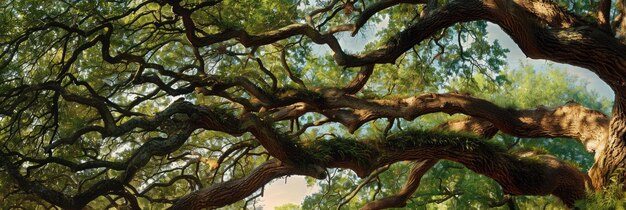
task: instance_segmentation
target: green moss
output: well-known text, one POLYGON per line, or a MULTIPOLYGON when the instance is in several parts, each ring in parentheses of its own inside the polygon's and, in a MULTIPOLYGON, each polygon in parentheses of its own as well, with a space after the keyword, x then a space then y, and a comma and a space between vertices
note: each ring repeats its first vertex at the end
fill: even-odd
POLYGON ((392 150, 402 150, 423 147, 439 147, 458 148, 465 151, 477 150, 477 149, 505 150, 502 146, 494 142, 486 141, 474 136, 462 134, 454 133, 432 131, 414 130, 410 130, 398 133, 389 136, 381 142, 379 143, 386 148, 392 150))
POLYGON ((481 139, 477 137, 452 133, 439 132, 416 130, 415 129, 391 135, 385 139, 373 139, 359 140, 341 137, 327 140, 316 140, 299 143, 302 154, 293 154, 299 157, 299 162, 304 163, 325 163, 338 160, 355 160, 360 165, 366 166, 372 163, 380 154, 380 150, 398 151, 411 149, 428 147, 435 148, 451 148, 457 151, 465 151, 496 155, 506 154, 506 150, 499 144, 481 139))
MULTIPOLYGON (((485 140, 475 136, 463 135, 452 133, 413 130, 392 135, 379 143, 388 150, 402 150, 422 148, 424 149, 431 148, 439 148, 447 150, 466 154, 469 158, 466 157, 463 164, 475 172, 483 174, 489 174, 499 170, 507 170, 513 174, 523 174, 523 176, 513 176, 513 181, 518 187, 531 189, 534 186, 543 184, 545 174, 539 173, 545 166, 544 160, 537 156, 521 157, 516 154, 510 153, 500 144, 496 142, 485 140)), ((534 149, 539 153, 546 153, 543 151, 534 149)))
POLYGON ((378 156, 378 150, 370 145, 358 141, 354 139, 340 137, 338 138, 327 140, 318 140, 307 142, 306 146, 307 150, 307 154, 311 156, 317 163, 326 163, 335 160, 355 160, 360 166, 365 166, 378 156))
POLYGON ((512 174, 521 174, 518 176, 514 176, 512 181, 519 187, 525 190, 531 190, 538 185, 543 185, 546 174, 541 173, 545 167, 545 162, 536 154, 545 154, 545 151, 532 148, 524 150, 519 150, 514 153, 509 153, 501 144, 474 136, 452 133, 415 130, 410 130, 391 135, 384 139, 359 140, 341 137, 327 140, 319 140, 309 141, 302 144, 303 151, 300 155, 300 162, 306 164, 322 164, 334 161, 356 161, 360 166, 367 167, 377 164, 378 157, 384 157, 383 151, 404 151, 414 149, 429 149, 445 151, 452 156, 445 156, 454 160, 454 154, 464 154, 465 158, 460 162, 470 169, 481 174, 492 174, 497 171, 506 170, 512 174), (520 157, 520 152, 528 152, 532 152, 532 156, 520 157))
POLYGON ((299 88, 301 87, 289 86, 286 86, 278 88, 273 92, 273 96, 278 99, 281 100, 304 99, 311 102, 312 103, 319 104, 323 104, 324 100, 324 98, 320 92, 313 90, 305 89, 299 88))

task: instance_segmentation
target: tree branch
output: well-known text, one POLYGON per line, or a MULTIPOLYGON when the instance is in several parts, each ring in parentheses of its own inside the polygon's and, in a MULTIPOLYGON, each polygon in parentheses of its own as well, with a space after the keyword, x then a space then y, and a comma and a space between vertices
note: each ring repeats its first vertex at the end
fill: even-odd
MULTIPOLYGON (((504 148, 471 137, 440 134, 418 131, 412 131, 396 134, 384 140, 369 140, 359 141, 352 139, 338 138, 313 142, 311 147, 305 147, 299 160, 307 160, 298 164, 305 164, 298 167, 280 163, 276 160, 271 160, 261 165, 246 177, 229 181, 189 194, 175 203, 172 209, 185 209, 218 208, 240 200, 251 194, 271 180, 282 176, 295 174, 312 176, 319 179, 324 177, 324 168, 345 168, 355 171, 361 178, 370 174, 378 168, 400 161, 432 159, 424 162, 424 166, 432 164, 441 158, 461 163, 474 172, 490 177, 501 185, 505 193, 516 195, 543 195, 552 194, 560 198, 569 206, 573 206, 574 200, 582 198, 585 194, 585 185, 586 175, 573 166, 549 155, 539 155, 529 152, 518 154, 508 154, 504 148)), ((429 167, 420 166, 412 170, 417 172, 413 173, 407 185, 399 197, 384 199, 380 202, 387 202, 392 199, 400 199, 391 203, 399 204, 403 197, 411 194, 412 190, 417 187, 421 176, 429 167)))
POLYGON ((301 89, 306 89, 306 86, 302 80, 297 76, 293 73, 287 62, 286 55, 287 51, 287 47, 283 47, 281 50, 280 58, 283 68, 287 71, 288 75, 288 76, 291 80, 299 85, 301 89))
POLYGON ((353 189, 351 193, 343 197, 341 200, 343 200, 337 207, 336 209, 339 210, 341 209, 341 207, 350 202, 357 194, 363 187, 370 183, 373 179, 378 178, 379 175, 389 169, 390 165, 387 165, 377 169, 368 176, 368 177, 361 181, 361 183, 354 189, 353 189))
POLYGON ((374 15, 379 12, 383 10, 394 6, 400 4, 404 3, 413 4, 424 4, 428 2, 425 0, 381 0, 369 6, 362 12, 360 14, 354 23, 354 29, 352 32, 351 36, 355 36, 363 25, 374 15))
POLYGON ((410 174, 407 181, 401 190, 395 195, 376 200, 368 203, 360 209, 363 210, 371 210, 391 208, 401 208, 406 206, 406 202, 412 195, 419 186, 422 176, 434 166, 437 162, 437 160, 428 159, 430 160, 423 160, 415 163, 411 170, 410 174))
POLYGON ((348 94, 355 94, 361 90, 367 83, 367 82, 374 70, 374 64, 370 64, 372 65, 368 65, 361 67, 361 70, 357 75, 343 90, 344 91, 348 94))
POLYGON ((610 20, 611 0, 600 0, 600 2, 598 6, 597 11, 598 27, 602 30, 608 33, 612 33, 610 22, 610 20))
POLYGON ((242 178, 212 185, 212 186, 192 193, 181 198, 168 209, 175 210, 179 209, 184 210, 194 210, 208 208, 218 208, 243 199, 256 191, 272 180, 287 175, 305 175, 321 179, 323 179, 326 175, 325 171, 318 166, 307 167, 288 165, 281 162, 275 159, 271 159, 262 164, 246 176, 242 178))
POLYGON ((467 117, 467 118, 456 120, 452 120, 442 124, 438 128, 455 132, 468 133, 475 134, 479 136, 484 138, 489 139, 496 135, 499 130, 495 127, 493 123, 483 119, 474 117, 467 117))
POLYGON ((289 107, 283 112, 276 112, 273 119, 280 119, 290 116, 297 116, 312 111, 326 115, 332 121, 338 122, 348 127, 349 131, 353 132, 366 122, 381 118, 403 118, 409 120, 428 113, 443 112, 450 114, 462 113, 479 119, 466 122, 457 121, 451 122, 447 125, 449 129, 460 131, 471 131, 485 137, 492 136, 498 130, 511 135, 521 137, 566 137, 580 140, 590 152, 595 151, 597 147, 605 141, 608 135, 608 128, 609 118, 605 114, 588 109, 576 103, 570 103, 553 109, 539 108, 532 110, 514 110, 502 108, 488 101, 466 95, 450 93, 446 94, 426 94, 402 99, 386 100, 364 100, 348 95, 335 95, 325 94, 323 107, 315 106, 311 104, 299 103, 289 107), (491 125, 497 130, 492 130, 491 125))

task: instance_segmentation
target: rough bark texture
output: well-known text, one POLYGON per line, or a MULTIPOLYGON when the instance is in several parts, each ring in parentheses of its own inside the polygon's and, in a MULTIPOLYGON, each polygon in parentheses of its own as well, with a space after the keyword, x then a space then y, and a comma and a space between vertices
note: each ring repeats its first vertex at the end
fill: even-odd
POLYGON ((620 99, 615 101, 612 118, 609 127, 609 132, 608 141, 606 144, 596 155, 596 161, 590 170, 589 174, 595 189, 601 189, 608 184, 615 184, 610 181, 614 176, 616 179, 620 183, 624 180, 626 173, 624 170, 626 167, 626 155, 624 152, 626 149, 626 116, 625 107, 623 99, 620 99))

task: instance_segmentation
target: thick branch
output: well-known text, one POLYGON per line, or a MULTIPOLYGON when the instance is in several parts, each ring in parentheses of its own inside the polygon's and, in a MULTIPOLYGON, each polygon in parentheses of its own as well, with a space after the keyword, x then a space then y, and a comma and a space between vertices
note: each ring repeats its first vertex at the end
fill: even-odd
POLYGON ((498 130, 494 125, 494 124, 486 120, 480 118, 472 117, 462 119, 449 121, 439 126, 439 128, 455 132, 468 133, 474 134, 487 139, 491 138, 497 134, 498 130))
POLYGON ((360 209, 362 210, 371 210, 391 208, 401 208, 406 206, 406 202, 411 196, 419 186, 422 176, 428 171, 436 164, 437 160, 422 160, 424 161, 417 162, 412 168, 409 176, 407 181, 401 190, 397 194, 387 197, 373 201, 367 204, 360 209))
POLYGON ((448 94, 427 94, 401 99, 389 100, 385 99, 379 100, 363 100, 350 95, 328 96, 325 99, 324 107, 317 107, 303 103, 295 104, 286 108, 285 112, 277 112, 276 116, 283 117, 301 114, 311 111, 322 113, 333 121, 339 122, 348 127, 349 131, 353 132, 366 122, 380 118, 403 118, 409 120, 428 113, 443 112, 450 114, 461 113, 478 118, 472 122, 451 122, 448 126, 454 130, 473 131, 481 136, 490 137, 497 131, 490 128, 491 126, 505 133, 520 137, 566 137, 580 140, 589 151, 593 151, 608 137, 608 126, 609 118, 605 114, 588 109, 576 103, 570 103, 553 109, 539 108, 532 110, 514 110, 502 108, 488 101, 466 95, 450 93, 448 94))
MULTIPOLYGON (((555 5, 542 7, 536 6, 539 4, 544 5, 545 1, 526 0, 522 1, 498 0, 491 0, 483 2, 487 10, 483 18, 499 25, 518 45, 527 56, 536 59, 546 59, 561 63, 565 63, 586 68, 596 73, 615 90, 622 89, 626 84, 626 47, 610 33, 592 24, 586 23, 573 15, 569 15, 564 9, 555 5), (538 25, 534 18, 538 18, 543 21, 549 22, 555 20, 549 27, 538 25), (529 13, 534 14, 535 17, 525 15, 529 13)), ((606 11, 606 7, 601 9, 606 11)))
POLYGON ((373 65, 368 65, 361 67, 361 70, 357 75, 348 85, 348 86, 343 89, 347 94, 355 94, 358 92, 366 85, 369 78, 373 72, 374 70, 374 65, 372 64, 373 65))
POLYGON ((505 0, 500 1, 496 0, 496 4, 500 3, 501 9, 508 8, 508 9, 517 7, 512 4, 517 4, 520 8, 526 12, 530 13, 543 22, 547 23, 549 26, 557 28, 568 28, 587 24, 579 17, 558 5, 554 2, 550 1, 532 0, 511 1, 505 0))
POLYGON ((423 4, 427 2, 426 0, 381 0, 367 7, 358 17, 354 23, 355 27, 351 35, 354 36, 358 33, 359 30, 372 16, 381 11, 399 4, 405 3, 414 4, 423 4))
POLYGON ((192 210, 208 208, 218 208, 235 202, 243 199, 272 180, 287 175, 302 175, 311 176, 320 179, 324 178, 326 174, 324 170, 318 166, 306 167, 298 167, 291 165, 284 164, 274 158, 262 164, 246 176, 242 178, 212 185, 211 187, 194 192, 179 199, 170 209, 173 210, 179 209, 183 210, 192 210))
POLYGON ((611 33, 610 19, 611 1, 612 0, 601 0, 598 6, 597 12, 598 26, 600 29, 605 31, 606 32, 611 33))
MULTIPOLYGON (((360 177, 364 177, 381 167, 400 161, 433 159, 425 163, 432 164, 439 159, 445 159, 455 161, 478 173, 492 178, 502 186, 505 193, 516 195, 545 195, 552 194, 562 199, 568 206, 572 206, 575 200, 584 196, 586 174, 580 172, 577 168, 550 155, 539 155, 529 152, 518 154, 508 154, 505 149, 476 138, 464 136, 457 136, 417 131, 413 131, 394 135, 385 140, 377 140, 357 141, 353 139, 338 138, 313 142, 301 154, 304 166, 298 167, 282 164, 276 160, 271 160, 261 165, 246 177, 225 182, 193 193, 179 200, 172 208, 181 209, 215 208, 224 206, 242 199, 251 194, 271 180, 278 177, 296 174, 312 176, 318 178, 323 177, 323 168, 345 168, 355 171, 360 177)), ((418 184, 419 177, 426 171, 420 167, 411 177, 407 186, 400 194, 401 198, 410 194, 418 184)), ((399 199, 392 202, 396 203, 402 200, 394 197, 388 199, 399 199)))
MULTIPOLYGON (((505 152, 505 148, 496 148, 483 142, 460 138, 447 141, 437 138, 421 141, 412 141, 411 145, 417 145, 413 149, 407 148, 400 139, 408 137, 404 135, 398 139, 391 139, 387 145, 401 146, 401 150, 388 149, 395 151, 382 158, 381 162, 387 162, 386 158, 393 162, 400 159, 423 159, 427 158, 452 160, 463 164, 468 168, 476 172, 492 178, 502 186, 505 193, 516 195, 543 195, 552 194, 560 198, 569 206, 573 206, 574 201, 584 196, 586 175, 573 166, 560 160, 553 156, 537 154, 531 152, 512 155, 505 152)), ((409 136, 421 135, 413 133, 409 136)))

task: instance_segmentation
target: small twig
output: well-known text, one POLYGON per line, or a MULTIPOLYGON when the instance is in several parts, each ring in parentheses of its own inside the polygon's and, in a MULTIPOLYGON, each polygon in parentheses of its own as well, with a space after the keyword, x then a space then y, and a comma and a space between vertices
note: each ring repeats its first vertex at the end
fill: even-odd
POLYGON ((326 123, 331 122, 331 120, 327 118, 326 118, 313 122, 304 124, 298 131, 293 134, 293 136, 298 136, 305 132, 309 127, 322 125, 326 123))

